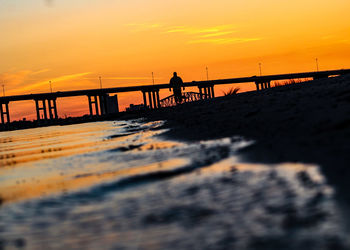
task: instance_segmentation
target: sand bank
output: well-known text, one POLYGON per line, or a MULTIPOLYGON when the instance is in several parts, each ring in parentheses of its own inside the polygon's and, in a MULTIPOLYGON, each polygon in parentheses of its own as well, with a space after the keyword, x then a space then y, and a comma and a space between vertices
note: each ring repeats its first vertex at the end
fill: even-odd
POLYGON ((294 162, 315 163, 320 165, 330 184, 334 184, 343 198, 350 199, 346 192, 350 176, 349 166, 350 158, 350 76, 344 76, 333 78, 323 79, 302 83, 277 87, 258 92, 249 92, 192 103, 183 104, 176 107, 165 109, 151 115, 150 119, 167 119, 167 126, 172 128, 167 135, 176 139, 194 141, 238 135, 255 140, 255 144, 241 151, 242 159, 246 161, 269 163, 294 162))

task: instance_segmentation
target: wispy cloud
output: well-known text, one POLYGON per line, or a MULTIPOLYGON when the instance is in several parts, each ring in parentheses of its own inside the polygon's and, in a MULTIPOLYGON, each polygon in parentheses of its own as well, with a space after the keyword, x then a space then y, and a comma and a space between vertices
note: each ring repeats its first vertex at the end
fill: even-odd
POLYGON ((229 44, 249 42, 255 41, 262 40, 262 38, 256 37, 240 37, 237 28, 233 25, 223 25, 207 27, 181 26, 171 26, 163 24, 156 24, 142 23, 140 24, 130 24, 127 26, 133 27, 135 31, 147 31, 152 30, 157 31, 163 34, 180 34, 186 36, 188 44, 204 43, 219 44, 229 44))
POLYGON ((40 74, 49 71, 49 69, 43 69, 38 71, 24 70, 16 72, 11 72, 0 74, 0 79, 5 85, 6 90, 7 88, 7 93, 12 95, 15 94, 22 94, 27 93, 31 91, 40 91, 44 85, 48 86, 48 82, 52 80, 52 83, 58 83, 80 78, 87 75, 91 74, 91 72, 87 72, 65 75, 43 80, 42 76, 41 78, 36 76, 40 74), (40 79, 39 81, 33 79, 33 75, 40 79))
MULTIPOLYGON (((75 74, 65 75, 53 78, 49 80, 53 83, 65 82, 64 81, 75 79, 91 74, 91 72, 82 72, 84 73, 79 73, 75 74)), ((44 80, 33 84, 27 85, 21 88, 21 91, 25 92, 28 91, 35 89, 39 89, 39 88, 48 84, 48 80, 44 80)))
POLYGON ((262 40, 259 38, 212 38, 208 39, 202 39, 192 40, 188 42, 192 44, 204 43, 221 44, 227 44, 242 43, 256 41, 262 40))
POLYGON ((230 32, 230 33, 234 32, 233 27, 234 29, 233 25, 220 25, 222 26, 206 27, 198 27, 184 26, 180 26, 170 27, 164 32, 169 33, 175 33, 194 34, 210 34, 222 32, 230 32))
MULTIPOLYGON (((153 77, 137 76, 113 76, 111 77, 102 77, 102 80, 151 80, 152 78, 153 77)), ((88 77, 90 78, 83 78, 87 80, 93 80, 98 78, 94 77, 96 78, 88 77)), ((158 77, 156 77, 153 79, 163 79, 158 77)))
POLYGON ((212 33, 201 35, 202 38, 211 37, 223 36, 228 35, 234 33, 234 31, 221 31, 223 32, 218 32, 212 33))
POLYGON ((43 69, 41 70, 36 71, 32 72, 31 71, 31 75, 36 75, 50 71, 50 69, 43 69))

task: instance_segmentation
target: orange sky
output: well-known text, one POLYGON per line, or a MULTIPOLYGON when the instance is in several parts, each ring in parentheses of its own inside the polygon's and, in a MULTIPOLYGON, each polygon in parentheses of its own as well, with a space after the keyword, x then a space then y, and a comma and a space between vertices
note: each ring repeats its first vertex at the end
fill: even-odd
MULTIPOLYGON (((1 34, 0 51, 0 80, 5 86, 6 95, 11 95, 50 92, 49 81, 52 81, 54 91, 94 88, 99 88, 98 76, 102 76, 103 87, 111 87, 151 83, 151 71, 155 73, 156 83, 167 83, 173 71, 177 71, 184 81, 201 80, 206 78, 205 67, 208 66, 210 79, 258 75, 258 63, 262 62, 262 73, 267 74, 309 71, 316 70, 315 58, 319 59, 320 70, 344 68, 350 68, 350 0, 295 0, 291 1, 269 0, 200 0, 130 0, 126 1, 98 0, 2 0, 0 4, 0 30, 1 34)), ((59 101, 59 115, 80 115, 88 112, 87 98, 74 98, 59 101)), ((35 117, 34 103, 30 102, 10 103, 12 120, 22 117, 29 119, 35 117)), ((133 103, 141 103, 141 94, 128 95, 124 94, 119 96, 121 108, 133 103)), ((169 92, 163 91, 161 96, 167 96, 169 92)), ((222 90, 216 89, 217 95, 222 94, 222 90)))

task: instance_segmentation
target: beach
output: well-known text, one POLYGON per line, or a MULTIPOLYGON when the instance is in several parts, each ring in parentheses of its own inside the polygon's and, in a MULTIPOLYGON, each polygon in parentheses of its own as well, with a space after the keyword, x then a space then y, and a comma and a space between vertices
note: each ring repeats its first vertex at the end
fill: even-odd
POLYGON ((347 183, 348 176, 349 100, 350 96, 349 75, 336 78, 324 79, 273 88, 258 92, 249 92, 190 103, 149 112, 144 118, 97 122, 13 131, 1 133, 0 206, 0 249, 97 249, 346 249, 350 249, 349 234, 347 183))
POLYGON ((350 174, 348 166, 350 161, 350 76, 343 76, 334 78, 322 79, 272 88, 258 92, 254 91, 227 96, 195 103, 183 104, 179 106, 160 111, 152 116, 152 119, 163 119, 167 121, 167 126, 172 128, 167 135, 173 138, 194 141, 240 135, 247 139, 254 140, 255 144, 240 151, 241 158, 249 162, 271 163, 292 162, 314 163, 320 165, 330 184, 345 190, 340 190, 347 200, 347 185, 350 174))

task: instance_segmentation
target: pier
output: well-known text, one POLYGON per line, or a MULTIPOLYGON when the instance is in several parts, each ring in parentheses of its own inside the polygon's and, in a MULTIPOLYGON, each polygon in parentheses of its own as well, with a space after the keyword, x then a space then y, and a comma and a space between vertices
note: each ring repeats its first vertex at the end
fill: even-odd
MULTIPOLYGON (((82 96, 86 96, 88 101, 88 105, 91 116, 102 116, 111 113, 109 102, 118 102, 108 95, 113 94, 131 92, 140 92, 143 97, 143 104, 150 109, 157 109, 161 107, 161 101, 159 95, 160 89, 169 89, 169 83, 164 84, 109 88, 81 90, 34 94, 10 96, 0 97, 0 115, 2 124, 10 123, 10 115, 9 102, 13 103, 18 101, 31 100, 35 103, 35 107, 37 116, 37 120, 41 120, 41 116, 46 120, 51 120, 58 119, 57 111, 58 109, 56 101, 59 98, 82 96)), ((327 78, 331 76, 336 76, 350 74, 350 69, 335 70, 312 72, 273 75, 257 76, 214 80, 185 82, 183 87, 198 87, 199 92, 195 99, 206 99, 215 97, 214 89, 215 85, 244 83, 255 83, 257 91, 261 91, 266 89, 271 88, 271 81, 281 80, 300 79, 310 78, 315 79, 327 78)))

